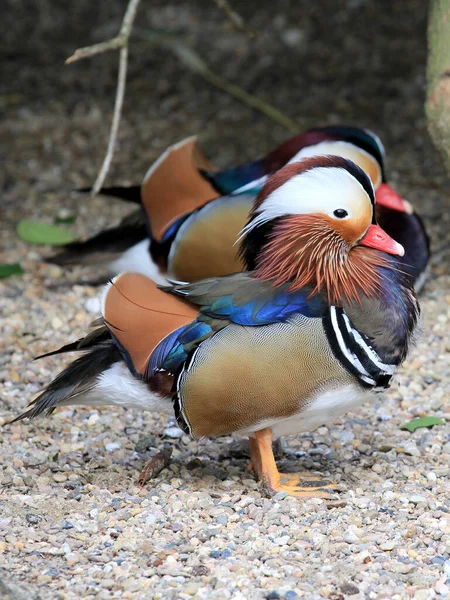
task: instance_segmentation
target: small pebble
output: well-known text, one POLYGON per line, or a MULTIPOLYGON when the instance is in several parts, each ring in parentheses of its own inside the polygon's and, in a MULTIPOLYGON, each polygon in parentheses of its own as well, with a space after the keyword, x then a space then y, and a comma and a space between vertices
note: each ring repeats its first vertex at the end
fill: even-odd
POLYGON ((63 324, 62 320, 58 317, 53 317, 51 321, 51 325, 53 329, 58 330, 63 326, 63 324))
POLYGON ((396 547, 396 543, 392 540, 381 543, 379 546, 381 550, 386 551, 390 551, 394 549, 396 547))
POLYGON ((444 597, 448 595, 450 591, 450 590, 449 586, 442 582, 438 582, 435 586, 435 591, 440 595, 444 597))
POLYGON ((284 546, 285 545, 289 542, 290 538, 290 536, 286 535, 287 536, 282 536, 278 538, 275 539, 275 543, 280 546, 284 546))
POLYGON ((87 299, 85 303, 85 307, 87 311, 96 315, 100 315, 101 313, 101 306, 100 299, 97 297, 92 297, 87 299))
POLYGON ((349 544, 355 543, 359 541, 359 538, 357 534, 352 530, 346 530, 343 535, 343 540, 349 544))
POLYGON ((226 525, 228 522, 228 516, 225 514, 221 514, 216 517, 216 522, 221 525, 226 525))
POLYGON ((163 434, 167 437, 177 439, 183 437, 183 432, 180 428, 176 427, 170 427, 165 429, 164 428, 163 434))
POLYGON ((410 496, 409 501, 410 503, 417 504, 421 502, 426 502, 426 498, 423 495, 417 494, 410 496))
POLYGON ((283 491, 279 491, 281 492, 277 492, 273 497, 274 502, 275 501, 279 501, 283 500, 288 497, 288 496, 287 492, 283 491))
POLYGON ((110 452, 114 452, 120 449, 121 448, 121 444, 117 442, 113 442, 105 444, 105 447, 106 451, 110 452))
POLYGON ((359 589, 356 585, 351 582, 346 582, 348 583, 343 584, 340 588, 343 593, 349 596, 359 594, 359 589))
POLYGON ((201 585, 200 583, 194 582, 190 582, 184 587, 183 592, 190 595, 195 595, 198 591, 201 585))
POLYGON ((135 451, 139 453, 144 453, 151 449, 155 447, 156 441, 156 440, 155 436, 151 435, 150 436, 146 436, 139 438, 139 439, 135 445, 135 451))
POLYGON ((98 413, 94 413, 90 415, 88 421, 88 427, 93 427, 97 424, 100 419, 100 417, 98 413))
POLYGON ((79 562, 80 558, 78 554, 74 552, 70 552, 65 555, 65 557, 66 561, 69 566, 73 566, 77 564, 79 562))
POLYGON ((43 518, 39 515, 31 513, 27 513, 26 515, 26 519, 30 524, 35 525, 39 523, 42 519, 43 518))

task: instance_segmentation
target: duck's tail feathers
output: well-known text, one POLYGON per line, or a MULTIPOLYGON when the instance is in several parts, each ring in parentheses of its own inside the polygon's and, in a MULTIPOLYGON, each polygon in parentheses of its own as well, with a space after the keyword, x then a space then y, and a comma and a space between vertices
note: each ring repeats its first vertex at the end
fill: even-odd
POLYGON ((103 319, 101 318, 94 321, 91 325, 93 327, 98 327, 84 337, 79 339, 74 342, 69 343, 56 350, 41 354, 33 359, 36 360, 63 353, 88 350, 103 342, 107 342, 111 340, 111 336, 107 328, 103 324, 103 319))
POLYGON ((91 406, 114 405, 128 408, 137 407, 143 410, 167 412, 171 415, 172 405, 170 397, 153 392, 140 376, 132 374, 124 361, 123 355, 116 342, 106 327, 103 325, 82 339, 39 357, 74 351, 83 351, 84 353, 59 374, 36 399, 32 401, 26 411, 14 419, 11 423, 27 418, 33 418, 43 413, 50 414, 59 406, 70 405, 86 405, 91 406))
MULTIPOLYGON (((105 187, 100 189, 99 193, 103 195, 117 198, 127 202, 141 204, 141 185, 134 185, 132 186, 119 186, 105 187)), ((93 189, 90 187, 83 187, 81 188, 77 188, 75 191, 82 193, 90 193, 93 189)))
MULTIPOLYGON (((92 345, 88 352, 74 361, 54 379, 42 393, 31 403, 26 411, 14 419, 11 423, 19 421, 25 418, 33 418, 43 413, 50 414, 59 406, 73 404, 82 404, 93 405, 109 403, 106 398, 102 398, 101 390, 99 386, 102 376, 115 365, 121 362, 120 352, 110 336, 108 340, 98 342, 92 345)), ((57 352, 67 352, 67 345, 57 352)))
POLYGON ((142 209, 129 215, 117 226, 103 231, 85 241, 75 242, 65 245, 62 251, 53 256, 46 258, 46 261, 61 266, 66 266, 78 264, 86 265, 99 264, 107 264, 119 258, 123 253, 148 237, 148 231, 145 216, 142 209))

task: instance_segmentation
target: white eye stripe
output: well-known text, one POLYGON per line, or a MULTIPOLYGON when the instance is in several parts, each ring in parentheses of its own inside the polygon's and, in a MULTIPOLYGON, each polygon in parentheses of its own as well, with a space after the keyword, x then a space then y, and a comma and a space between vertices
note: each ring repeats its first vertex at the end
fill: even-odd
POLYGON ((359 181, 345 169, 340 167, 317 167, 293 177, 274 191, 264 200, 259 208, 258 213, 242 231, 242 236, 256 227, 279 217, 289 215, 319 213, 331 215, 334 210, 342 208, 351 215, 355 212, 352 208, 361 210, 361 202, 366 202, 372 211, 372 203, 367 193, 359 181))
MULTIPOLYGON (((314 145, 306 147, 300 150, 295 156, 291 158, 288 164, 299 162, 306 158, 321 155, 329 155, 342 157, 352 161, 356 164, 371 177, 375 186, 378 187, 382 181, 382 175, 381 166, 376 158, 370 153, 353 143, 341 140, 327 140, 314 145)), ((382 148, 381 143, 378 138, 380 152, 382 148)), ((374 139, 377 137, 373 134, 374 139)))
POLYGON ((358 157, 364 157, 375 163, 376 162, 373 156, 366 151, 352 143, 340 140, 327 140, 314 145, 303 148, 295 155, 291 158, 287 164, 298 162, 305 158, 308 158, 321 155, 329 155, 338 156, 349 159, 359 165, 358 157))

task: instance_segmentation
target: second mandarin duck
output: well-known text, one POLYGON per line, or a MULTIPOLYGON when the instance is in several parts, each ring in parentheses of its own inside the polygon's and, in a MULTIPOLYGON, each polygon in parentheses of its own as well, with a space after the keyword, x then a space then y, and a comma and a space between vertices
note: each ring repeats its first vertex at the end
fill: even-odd
POLYGON ((122 270, 134 270, 145 273, 161 284, 165 277, 185 281, 194 281, 207 277, 224 275, 242 270, 245 266, 237 251, 236 238, 246 221, 254 199, 268 177, 288 163, 295 162, 316 155, 338 155, 353 161, 368 174, 376 190, 376 213, 381 226, 404 246, 403 267, 416 283, 416 289, 422 284, 429 257, 428 238, 421 220, 409 203, 402 199, 386 182, 384 166, 384 148, 378 137, 370 131, 352 127, 335 126, 313 129, 288 140, 261 160, 223 171, 217 171, 200 150, 194 138, 189 138, 168 149, 148 171, 141 186, 105 189, 104 193, 119 196, 142 204, 143 209, 127 217, 118 227, 102 232, 88 241, 71 244, 50 260, 61 265, 82 262, 108 261, 112 275, 122 270))

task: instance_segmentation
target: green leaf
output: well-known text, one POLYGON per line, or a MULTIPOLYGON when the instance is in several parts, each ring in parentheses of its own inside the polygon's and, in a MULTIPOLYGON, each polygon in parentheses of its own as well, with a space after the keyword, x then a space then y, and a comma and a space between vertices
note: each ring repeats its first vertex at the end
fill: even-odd
POLYGON ((75 241, 76 237, 73 233, 67 230, 51 225, 26 219, 19 221, 17 228, 17 234, 23 241, 34 244, 63 245, 75 241))
POLYGON ((405 430, 409 430, 407 431, 414 432, 418 428, 424 428, 431 427, 435 425, 440 425, 445 424, 445 421, 438 417, 428 416, 430 417, 425 417, 411 420, 411 421, 401 426, 400 429, 405 430))
POLYGON ((65 217, 56 216, 54 219, 54 223, 57 224, 63 224, 70 225, 74 223, 76 219, 76 215, 69 215, 65 217))
POLYGON ((0 265, 0 278, 4 278, 9 277, 13 275, 20 275, 24 273, 23 269, 19 263, 13 263, 11 264, 6 264, 0 265))

